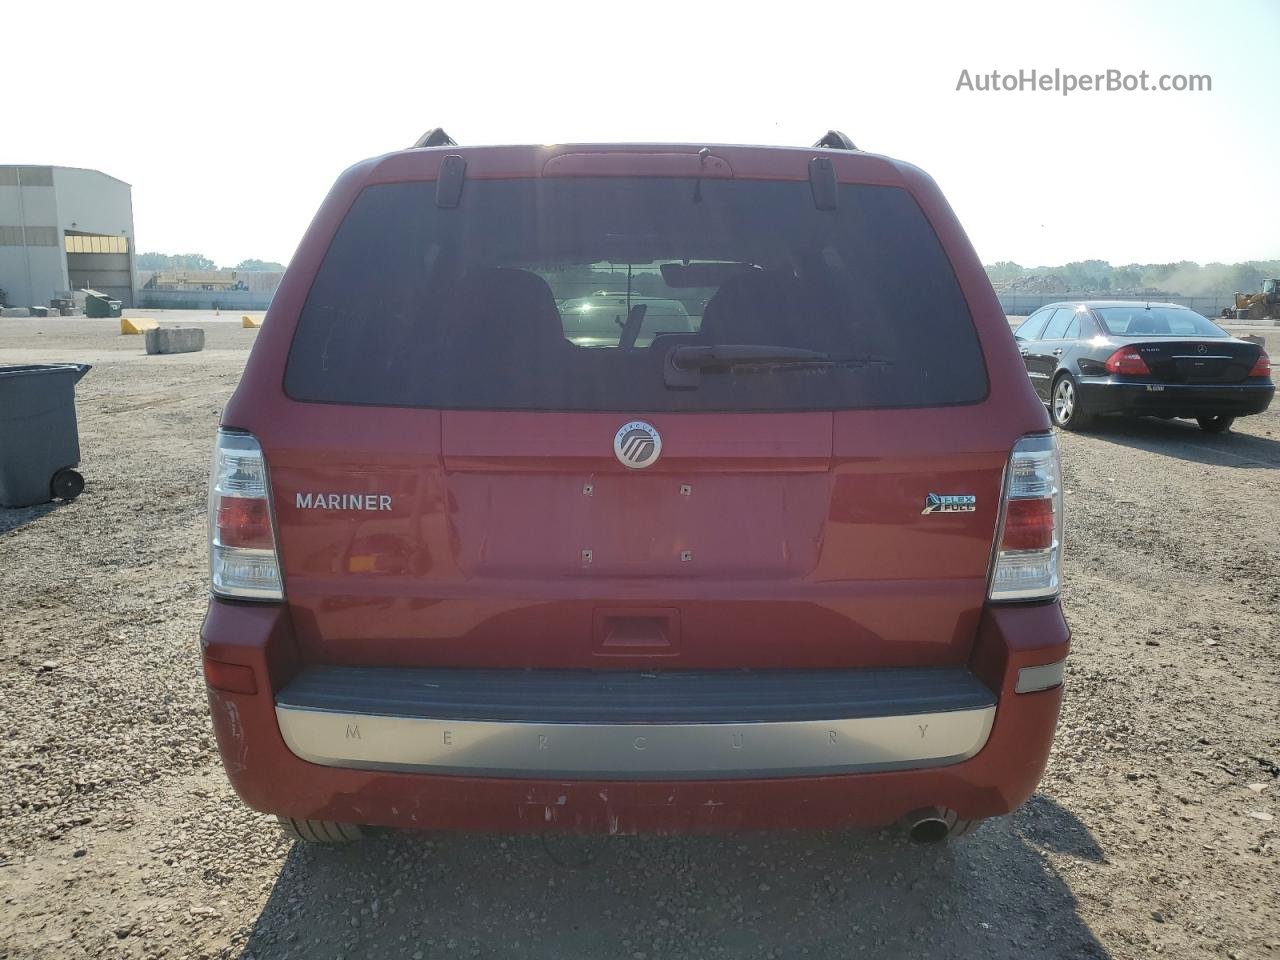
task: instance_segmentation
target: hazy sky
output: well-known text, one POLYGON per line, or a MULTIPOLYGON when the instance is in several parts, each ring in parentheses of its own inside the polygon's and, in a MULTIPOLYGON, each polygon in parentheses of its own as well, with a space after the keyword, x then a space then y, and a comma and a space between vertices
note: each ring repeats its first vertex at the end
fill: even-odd
POLYGON ((442 125, 461 143, 608 141, 616 140, 808 144, 829 127, 843 129, 860 147, 917 163, 938 179, 984 260, 1044 265, 1095 257, 1116 263, 1280 258, 1279 0, 1156 2, 813 4, 683 3, 622 5, 447 3, 364 3, 21 3, 6 7, 0 161, 94 167, 132 183, 138 249, 203 253, 227 266, 249 257, 286 261, 335 176, 353 161, 406 146, 428 127, 442 125), (1212 93, 957 92, 959 75, 1034 69, 1078 73, 1209 74, 1212 93))

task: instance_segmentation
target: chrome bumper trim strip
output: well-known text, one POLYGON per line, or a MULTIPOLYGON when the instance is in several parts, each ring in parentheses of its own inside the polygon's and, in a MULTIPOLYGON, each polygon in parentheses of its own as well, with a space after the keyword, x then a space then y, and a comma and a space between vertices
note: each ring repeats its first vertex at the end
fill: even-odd
POLYGON ((775 722, 648 724, 600 724, 457 720, 347 713, 276 704, 276 715, 288 749, 304 760, 325 766, 477 776, 555 779, 709 779, 790 777, 928 767, 958 762, 974 756, 988 740, 996 707, 894 716, 775 722))

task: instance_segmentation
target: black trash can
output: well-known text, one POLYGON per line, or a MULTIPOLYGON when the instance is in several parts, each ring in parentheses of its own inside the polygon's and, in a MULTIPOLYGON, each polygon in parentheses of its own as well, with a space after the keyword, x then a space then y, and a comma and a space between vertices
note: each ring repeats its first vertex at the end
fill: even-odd
POLYGON ((72 500, 83 490, 83 478, 72 468, 78 465, 80 457, 74 386, 92 367, 86 364, 29 364, 25 365, 0 365, 0 507, 21 507, 47 502, 53 499, 72 500))

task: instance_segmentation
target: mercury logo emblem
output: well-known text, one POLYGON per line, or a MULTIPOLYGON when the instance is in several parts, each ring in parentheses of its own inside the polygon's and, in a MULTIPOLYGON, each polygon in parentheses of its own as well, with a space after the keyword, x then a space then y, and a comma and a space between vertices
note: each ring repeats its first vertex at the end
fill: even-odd
POLYGON ((657 461, 661 453, 662 443, 659 433, 652 425, 643 421, 633 421, 625 424, 615 433, 614 444, 614 453, 621 464, 632 469, 641 469, 650 466, 657 461))

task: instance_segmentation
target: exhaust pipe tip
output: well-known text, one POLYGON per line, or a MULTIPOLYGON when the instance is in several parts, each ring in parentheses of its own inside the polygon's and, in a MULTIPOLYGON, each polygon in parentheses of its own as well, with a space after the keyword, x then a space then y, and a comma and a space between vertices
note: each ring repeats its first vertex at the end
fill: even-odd
POLYGON ((941 842, 947 839, 958 819, 955 812, 941 808, 933 807, 914 811, 903 818, 908 835, 913 842, 921 844, 932 844, 941 842))

